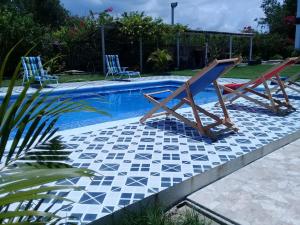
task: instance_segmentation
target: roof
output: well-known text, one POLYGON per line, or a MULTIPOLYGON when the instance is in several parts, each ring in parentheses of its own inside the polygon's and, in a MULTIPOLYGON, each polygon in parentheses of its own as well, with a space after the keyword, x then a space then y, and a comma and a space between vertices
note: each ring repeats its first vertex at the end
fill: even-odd
POLYGON ((253 37, 254 35, 254 33, 242 33, 226 32, 215 31, 201 30, 189 30, 184 33, 193 33, 198 34, 196 33, 212 34, 224 35, 231 36, 249 37, 253 37))

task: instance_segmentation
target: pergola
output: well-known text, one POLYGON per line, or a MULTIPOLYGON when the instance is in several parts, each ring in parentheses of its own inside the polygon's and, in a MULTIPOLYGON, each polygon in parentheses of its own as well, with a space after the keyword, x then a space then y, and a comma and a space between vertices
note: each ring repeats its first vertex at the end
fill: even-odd
MULTIPOLYGON (((252 60, 253 48, 253 43, 254 33, 242 33, 222 32, 217 31, 197 30, 188 30, 188 31, 184 33, 191 34, 205 34, 206 38, 205 49, 205 61, 207 64, 208 60, 208 50, 209 46, 208 37, 210 35, 218 35, 227 36, 229 39, 228 47, 229 49, 229 58, 232 58, 233 44, 233 37, 248 38, 249 38, 249 60, 252 60)), ((179 48, 177 45, 177 58, 178 60, 179 58, 179 48)), ((179 63, 177 59, 177 66, 179 63)), ((178 40, 177 43, 178 45, 178 40)))

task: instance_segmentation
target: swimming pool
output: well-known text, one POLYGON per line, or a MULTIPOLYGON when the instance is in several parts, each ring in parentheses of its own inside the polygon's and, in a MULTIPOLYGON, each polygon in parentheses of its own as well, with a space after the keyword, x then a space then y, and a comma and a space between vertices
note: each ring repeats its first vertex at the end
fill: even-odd
MULTIPOLYGON (((87 104, 110 114, 110 116, 102 115, 98 113, 88 112, 83 111, 79 112, 66 113, 59 118, 57 125, 60 130, 72 129, 104 122, 113 121, 141 116, 153 107, 153 106, 142 94, 167 89, 174 90, 180 86, 183 82, 175 81, 161 81, 159 82, 154 82, 132 83, 116 85, 112 85, 92 88, 86 88, 63 91, 57 91, 52 93, 51 95, 64 96, 60 99, 71 98, 72 101, 83 101, 87 104)), ((206 90, 198 94, 195 99, 197 104, 204 104, 210 102, 215 101, 217 97, 213 89, 209 88, 206 90)), ((178 101, 171 101, 169 107, 173 105, 178 101)))
MULTIPOLYGON (((104 111, 110 114, 110 116, 100 115, 98 113, 84 112, 65 113, 60 119, 57 124, 60 128, 62 130, 80 127, 105 122, 142 116, 154 106, 143 96, 143 93, 147 93, 167 89, 174 90, 180 86, 183 82, 168 81, 163 82, 155 82, 138 84, 140 83, 105 87, 83 90, 79 90, 73 93, 71 97, 73 101, 79 100, 83 100, 88 104, 96 108, 104 111)), ((196 96, 196 101, 198 104, 202 104, 214 101, 217 97, 212 89, 209 89, 204 92, 200 93, 196 96)), ((172 101, 169 105, 174 105, 177 101, 172 101)))

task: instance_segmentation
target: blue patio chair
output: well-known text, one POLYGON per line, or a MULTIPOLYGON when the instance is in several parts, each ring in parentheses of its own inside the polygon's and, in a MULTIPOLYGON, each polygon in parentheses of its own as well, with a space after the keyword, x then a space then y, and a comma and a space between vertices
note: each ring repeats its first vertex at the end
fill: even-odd
POLYGON ((121 67, 120 64, 118 55, 105 55, 105 59, 107 72, 106 75, 105 79, 109 76, 111 75, 114 79, 115 76, 123 77, 121 76, 128 76, 130 79, 131 77, 132 76, 137 76, 141 77, 140 74, 140 72, 136 71, 127 71, 127 68, 129 67, 121 67))
POLYGON ((237 131, 230 119, 228 112, 224 103, 217 79, 223 74, 235 66, 241 59, 235 58, 234 59, 220 60, 215 60, 214 62, 184 83, 184 84, 174 91, 166 90, 145 94, 143 95, 156 106, 145 115, 139 122, 144 123, 149 118, 162 115, 172 115, 186 124, 198 130, 201 135, 205 135, 214 139, 217 137, 212 133, 211 129, 219 125, 223 125, 228 128, 237 131), (194 96, 203 90, 213 83, 222 110, 224 115, 223 119, 199 106, 194 102, 194 96), (194 118, 194 120, 190 120, 182 115, 176 112, 180 108, 185 104, 191 106, 194 118), (204 125, 201 120, 199 113, 201 113, 214 120, 213 123, 204 125), (173 108, 168 107, 167 104, 174 99, 180 100, 173 108), (166 112, 157 112, 162 109, 166 112))
POLYGON ((41 59, 38 55, 37 57, 23 57, 21 58, 22 64, 24 70, 23 79, 23 86, 26 81, 28 81, 33 80, 39 82, 42 87, 43 85, 43 83, 50 81, 55 81, 57 85, 58 83, 58 77, 53 75, 49 75, 47 71, 45 70, 44 70, 41 59))

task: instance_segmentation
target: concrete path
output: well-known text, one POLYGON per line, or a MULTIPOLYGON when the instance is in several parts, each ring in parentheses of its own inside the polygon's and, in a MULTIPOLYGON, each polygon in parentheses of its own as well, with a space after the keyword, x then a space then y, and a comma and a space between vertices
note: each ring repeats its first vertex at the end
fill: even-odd
POLYGON ((189 196, 188 199, 231 220, 243 225, 296 225, 300 224, 300 139, 264 157, 245 167, 222 179, 204 188, 189 196))

